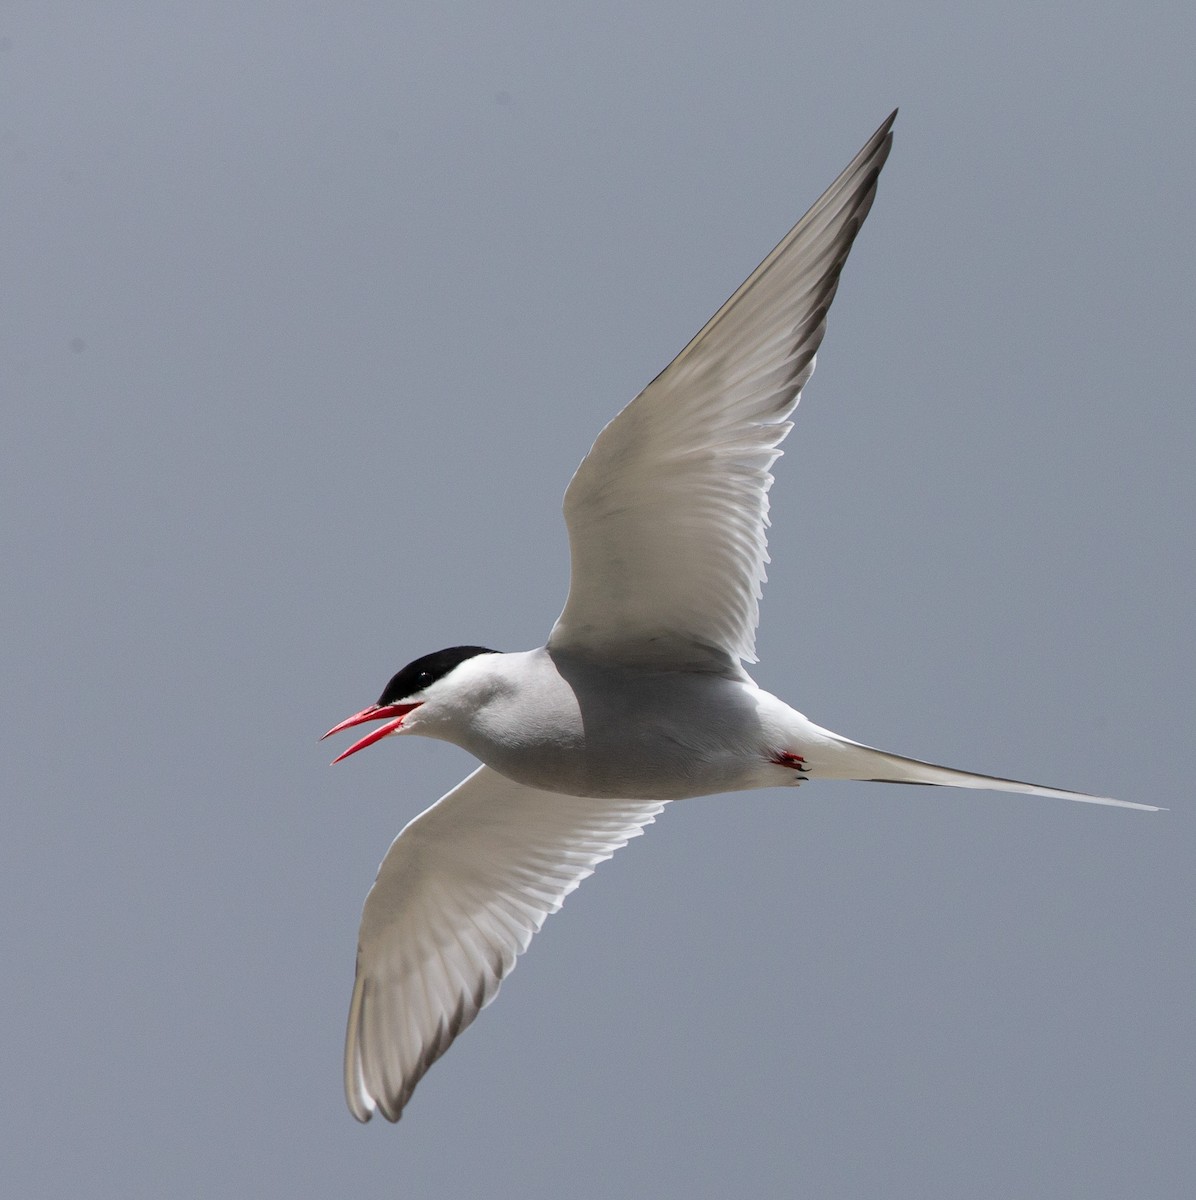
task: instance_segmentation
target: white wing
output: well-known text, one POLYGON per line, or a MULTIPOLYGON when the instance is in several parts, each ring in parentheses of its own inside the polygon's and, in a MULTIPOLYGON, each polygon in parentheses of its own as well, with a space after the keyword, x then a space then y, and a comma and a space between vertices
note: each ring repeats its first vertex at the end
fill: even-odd
POLYGON ((483 766, 414 820, 395 838, 364 905, 346 1044, 345 1081, 348 1104, 356 1119, 367 1121, 376 1109, 395 1122, 419 1079, 497 993, 501 982, 543 922, 595 867, 643 830, 663 808, 662 802, 590 799, 546 792, 520 785, 483 766))
POLYGON ((812 370, 842 266, 875 195, 878 174, 890 150, 893 113, 825 193, 670 365, 603 430, 571 481, 563 505, 570 538, 572 575, 568 601, 550 636, 548 646, 623 661, 693 667, 754 659, 754 637, 764 572, 770 469, 791 426, 787 421, 812 370))

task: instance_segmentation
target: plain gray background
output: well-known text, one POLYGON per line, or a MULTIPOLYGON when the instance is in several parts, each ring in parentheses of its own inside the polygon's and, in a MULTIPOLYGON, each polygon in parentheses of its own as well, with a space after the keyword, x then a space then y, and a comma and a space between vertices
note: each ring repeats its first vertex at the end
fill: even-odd
POLYGON ((0 900, 4 958, 0 1183, 13 1197, 376 1196, 1189 1197, 1193 1184, 1193 806, 1194 254, 1193 7, 1113 4, 541 4, 7 4, 0 16, 0 239, 4 752, 0 900), (463 641, 520 649, 541 643, 566 593, 562 490, 598 429, 682 346, 899 103, 895 145, 779 470, 757 679, 821 722, 867 742, 951 764, 1170 806, 1161 816, 978 793, 836 784, 677 804, 553 917, 494 1005, 423 1082, 400 1126, 354 1124, 340 1097, 340 1055, 360 904, 393 834, 471 768, 463 752, 418 739, 388 743, 330 771, 322 730, 373 699, 393 671, 421 653, 463 641))

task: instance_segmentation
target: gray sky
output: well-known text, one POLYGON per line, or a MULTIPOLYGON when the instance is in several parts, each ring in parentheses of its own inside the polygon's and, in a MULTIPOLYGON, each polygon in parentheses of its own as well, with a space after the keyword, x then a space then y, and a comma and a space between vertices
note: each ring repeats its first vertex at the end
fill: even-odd
POLYGON ((1193 734, 1196 379, 1192 5, 890 5, 825 6, 620 4, 8 4, 0 15, 0 338, 4 732, 0 907, 4 960, 0 1183, 10 1196, 605 1196, 1188 1197, 1193 1176, 1193 734), (392 836, 471 766, 455 748, 410 738, 329 768, 319 733, 374 697, 394 670, 419 654, 463 641, 519 649, 541 643, 566 592, 563 486, 600 426, 663 366, 823 189, 895 104, 903 109, 876 205, 854 252, 778 478, 757 679, 823 724, 901 753, 1171 807, 1160 816, 977 793, 842 784, 681 803, 586 883, 544 930, 494 1005, 426 1078, 398 1128, 353 1123, 341 1098, 339 1061, 360 904, 392 836))

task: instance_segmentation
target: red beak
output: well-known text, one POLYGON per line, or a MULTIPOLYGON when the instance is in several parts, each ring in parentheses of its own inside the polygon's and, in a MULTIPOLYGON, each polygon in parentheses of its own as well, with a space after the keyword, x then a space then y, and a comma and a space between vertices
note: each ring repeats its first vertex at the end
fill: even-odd
POLYGON ((372 705, 341 722, 324 734, 322 739, 357 725, 378 720, 386 720, 387 723, 364 736, 333 760, 333 765, 362 749, 398 730, 409 713, 419 706, 421 702, 384 705, 372 705))

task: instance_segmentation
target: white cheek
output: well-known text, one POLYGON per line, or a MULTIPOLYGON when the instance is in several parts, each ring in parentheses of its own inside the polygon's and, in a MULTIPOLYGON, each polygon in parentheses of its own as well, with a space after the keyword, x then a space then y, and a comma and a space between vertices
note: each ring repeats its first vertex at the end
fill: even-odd
POLYGON ((394 733, 400 734, 416 733, 420 732, 419 727, 423 720, 421 716, 423 710, 422 707, 414 710, 405 717, 400 727, 394 733))
POLYGON ((437 701, 422 704, 409 714, 398 731, 400 733, 442 738, 450 735, 457 722, 455 718, 456 706, 437 701))

